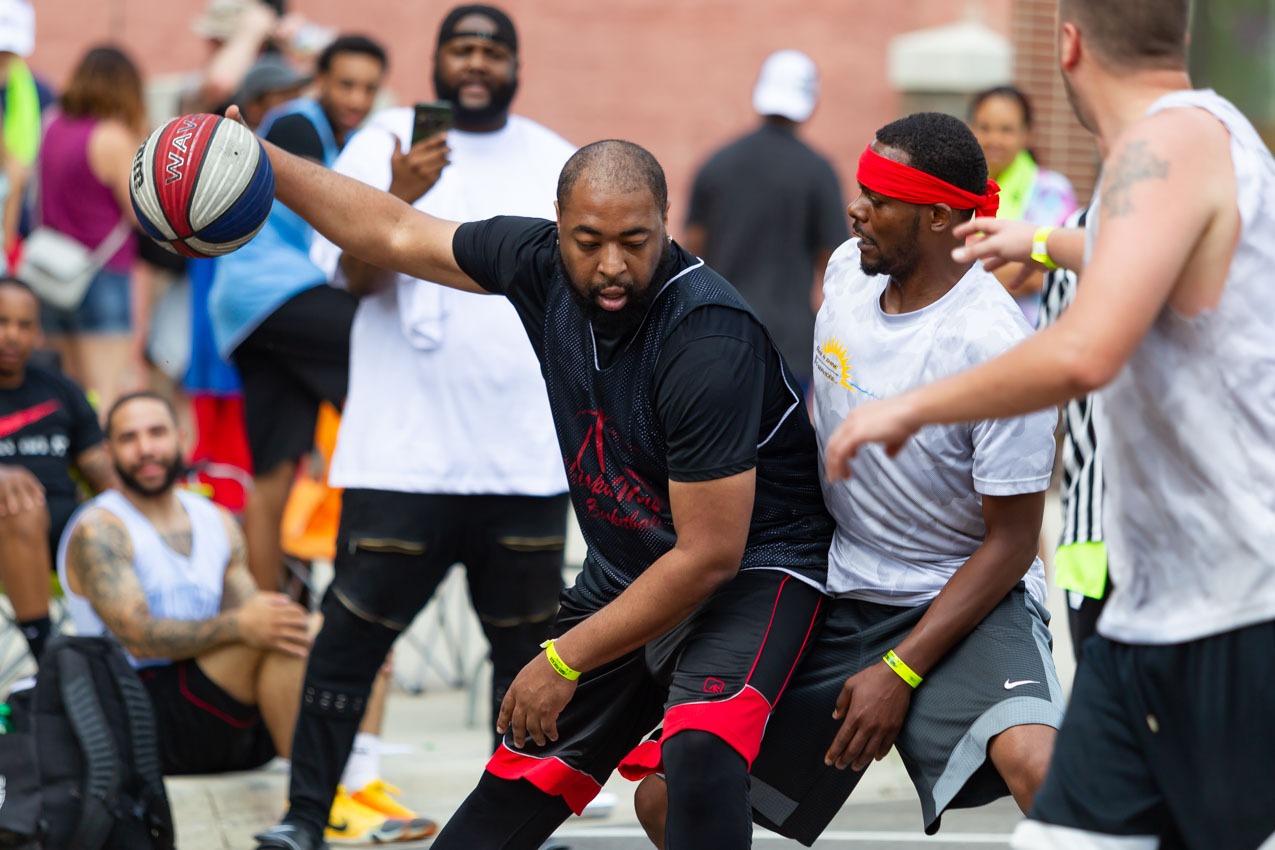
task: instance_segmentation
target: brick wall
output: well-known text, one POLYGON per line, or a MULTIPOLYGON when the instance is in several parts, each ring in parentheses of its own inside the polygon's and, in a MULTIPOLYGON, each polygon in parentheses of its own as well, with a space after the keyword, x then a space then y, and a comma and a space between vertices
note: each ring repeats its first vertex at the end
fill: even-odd
POLYGON ((1056 0, 1016 0, 1013 5, 1011 39, 1015 49, 1015 83, 1028 94, 1033 105, 1034 121, 1033 146, 1043 166, 1063 173, 1071 180, 1082 202, 1088 200, 1097 176, 1099 162, 1092 135, 1079 124, 1067 99, 1057 61, 1056 0))
MULTIPOLYGON (((898 33, 958 21, 970 6, 981 6, 987 24, 1009 35, 1012 0, 910 0, 888 4, 868 0, 612 0, 499 0, 517 21, 523 46, 523 74, 516 110, 541 121, 577 144, 615 135, 647 145, 665 165, 670 183, 674 231, 679 230, 693 171, 714 147, 754 125, 750 92, 761 60, 774 49, 797 47, 813 55, 823 75, 823 102, 804 131, 810 142, 835 161, 846 193, 852 188, 856 158, 876 128, 898 116, 899 100, 886 81, 886 49, 890 38, 898 33)), ((146 74, 159 75, 197 68, 207 57, 208 48, 188 27, 205 0, 38 0, 38 47, 31 63, 59 86, 85 47, 113 38, 129 49, 146 74)), ((437 24, 453 3, 432 0, 291 0, 289 6, 328 26, 363 32, 386 43, 391 55, 390 84, 402 102, 431 97, 429 66, 437 24)))

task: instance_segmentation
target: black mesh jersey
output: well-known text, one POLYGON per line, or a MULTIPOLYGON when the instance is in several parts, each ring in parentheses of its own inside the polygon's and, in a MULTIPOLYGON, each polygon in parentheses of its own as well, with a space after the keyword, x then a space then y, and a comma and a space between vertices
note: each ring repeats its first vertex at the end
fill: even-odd
MULTIPOLYGON (((593 329, 573 300, 560 264, 553 223, 534 219, 499 218, 460 226, 452 246, 459 266, 485 288, 506 294, 517 309, 541 363, 575 510, 588 548, 584 571, 570 593, 589 609, 608 603, 677 541, 669 505, 670 445, 682 439, 665 431, 668 421, 676 421, 679 431, 696 430, 696 418, 711 424, 719 411, 692 406, 674 418, 660 406, 676 403, 656 387, 669 368, 661 359, 666 344, 683 325, 712 311, 723 312, 735 325, 762 332, 771 379, 756 382, 753 398, 738 398, 738 405, 769 412, 756 420, 751 449, 758 480, 752 519, 741 568, 780 568, 824 586, 833 522, 824 508, 818 480, 816 442, 794 378, 746 303, 724 279, 676 246, 653 286, 661 287, 643 322, 630 338, 600 355, 593 329)), ((712 476, 675 475, 675 480, 700 480, 712 476)), ((743 470, 726 468, 717 478, 743 470)), ((705 375, 721 374, 705 367, 705 375)))

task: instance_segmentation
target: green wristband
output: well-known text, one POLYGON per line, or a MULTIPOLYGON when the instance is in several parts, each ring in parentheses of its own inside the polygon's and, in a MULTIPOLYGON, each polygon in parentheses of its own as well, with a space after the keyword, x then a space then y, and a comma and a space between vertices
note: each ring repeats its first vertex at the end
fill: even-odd
POLYGON ((922 677, 918 675, 901 659, 896 654, 892 649, 883 656, 883 661, 889 666, 908 684, 914 689, 920 685, 923 681, 922 677))

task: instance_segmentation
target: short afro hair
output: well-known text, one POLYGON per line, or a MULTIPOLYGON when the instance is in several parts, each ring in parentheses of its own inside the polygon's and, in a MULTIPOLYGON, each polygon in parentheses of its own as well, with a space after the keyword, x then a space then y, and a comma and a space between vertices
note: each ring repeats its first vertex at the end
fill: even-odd
POLYGON ((650 191, 659 210, 663 213, 668 203, 668 191, 664 171, 654 156, 641 146, 628 141, 611 139, 591 143, 579 149, 565 164, 560 174, 557 189, 557 201, 561 209, 577 183, 584 176, 618 192, 630 192, 645 188, 650 191))
POLYGON ((888 124, 877 131, 876 139, 880 144, 900 150, 908 156, 908 165, 970 193, 981 195, 987 191, 988 170, 985 158, 977 139, 964 121, 947 114, 931 112, 913 114, 888 124))
POLYGON ((388 68, 388 56, 385 50, 380 44, 365 36, 354 34, 347 34, 340 36, 328 44, 319 55, 316 61, 317 72, 321 74, 328 73, 336 56, 343 53, 349 53, 366 55, 379 63, 383 71, 388 68))

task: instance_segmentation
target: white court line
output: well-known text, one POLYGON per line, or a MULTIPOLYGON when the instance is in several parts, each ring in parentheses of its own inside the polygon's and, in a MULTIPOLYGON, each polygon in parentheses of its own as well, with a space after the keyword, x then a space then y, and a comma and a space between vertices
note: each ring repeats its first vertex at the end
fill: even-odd
MULTIPOLYGON (((1008 845, 1010 835, 1001 833, 950 832, 928 837, 925 833, 894 831, 873 831, 827 830, 821 834, 820 841, 837 841, 857 843, 901 844, 910 843, 953 844, 993 844, 1008 845)), ((597 827, 593 828, 564 828, 554 833, 561 838, 646 838, 645 832, 639 827, 597 827)), ((764 829, 756 829, 753 837, 755 841, 791 840, 764 829)))

